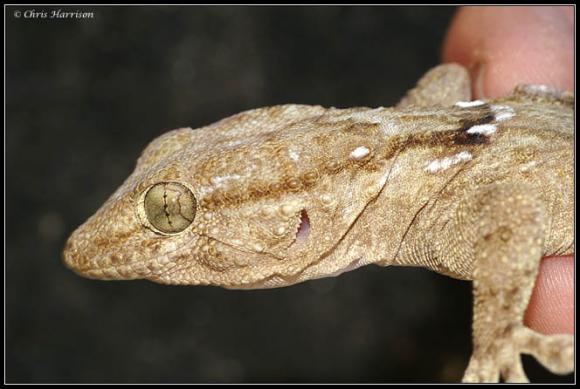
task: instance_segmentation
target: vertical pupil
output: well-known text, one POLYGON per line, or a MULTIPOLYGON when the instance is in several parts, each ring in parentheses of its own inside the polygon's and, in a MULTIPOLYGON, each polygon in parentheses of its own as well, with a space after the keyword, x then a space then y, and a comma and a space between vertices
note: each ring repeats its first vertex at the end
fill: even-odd
POLYGON ((196 200, 192 192, 184 185, 174 182, 162 182, 151 187, 146 194, 144 200, 144 207, 146 216, 150 224, 156 229, 165 233, 177 233, 186 229, 194 220, 196 209, 196 200))

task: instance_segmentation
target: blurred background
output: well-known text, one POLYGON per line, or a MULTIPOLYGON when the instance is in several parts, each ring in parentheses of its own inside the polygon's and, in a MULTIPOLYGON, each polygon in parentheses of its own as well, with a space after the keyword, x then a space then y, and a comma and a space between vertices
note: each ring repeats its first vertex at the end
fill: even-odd
MULTIPOLYGON (((6 381, 12 383, 39 382, 197 383, 239 382, 459 382, 470 356, 471 288, 467 282, 453 280, 422 269, 365 267, 332 279, 317 280, 282 289, 254 291, 229 291, 214 287, 163 286, 145 281, 106 282, 83 279, 61 265, 60 253, 68 235, 89 217, 129 175, 142 148, 165 131, 184 126, 199 127, 244 110, 283 103, 317 104, 336 107, 392 105, 428 69, 438 63, 441 43, 455 9, 451 7, 264 7, 202 6, 180 7, 68 7, 20 6, 6 8, 6 335, 6 381), (51 11, 60 10, 93 13, 87 18, 50 18, 51 11)), ((573 378, 552 376, 529 357, 524 360, 531 380, 548 382, 569 381, 573 378)))

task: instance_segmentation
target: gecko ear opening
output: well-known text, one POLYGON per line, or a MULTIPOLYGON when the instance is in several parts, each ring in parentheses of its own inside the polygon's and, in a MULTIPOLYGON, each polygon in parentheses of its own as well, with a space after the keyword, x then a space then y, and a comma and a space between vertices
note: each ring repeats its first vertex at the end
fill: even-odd
POLYGON ((295 242, 296 244, 300 244, 307 241, 310 231, 310 221, 307 213, 304 209, 301 211, 300 218, 300 223, 296 233, 295 242))

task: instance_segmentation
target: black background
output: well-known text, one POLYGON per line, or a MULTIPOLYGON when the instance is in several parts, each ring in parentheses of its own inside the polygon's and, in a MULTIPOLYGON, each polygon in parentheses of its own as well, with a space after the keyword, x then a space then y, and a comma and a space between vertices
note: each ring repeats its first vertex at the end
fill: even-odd
MULTIPOLYGON (((61 9, 93 11, 92 19, 15 18, 15 11, 35 10, 50 13, 55 7, 6 7, 7 38, 6 59, 6 183, 6 381, 13 382, 442 382, 460 380, 470 354, 471 285, 419 269, 366 267, 336 278, 313 281, 287 288, 259 291, 230 291, 212 287, 169 287, 144 281, 102 282, 80 278, 61 265, 60 252, 68 235, 95 211, 132 170, 142 148, 166 130, 184 126, 199 127, 246 109, 284 103, 317 104, 340 107, 392 105, 429 68, 438 63, 443 36, 455 9, 450 7, 79 7, 61 9)), ((524 359, 531 380, 558 381, 530 359, 524 359)))

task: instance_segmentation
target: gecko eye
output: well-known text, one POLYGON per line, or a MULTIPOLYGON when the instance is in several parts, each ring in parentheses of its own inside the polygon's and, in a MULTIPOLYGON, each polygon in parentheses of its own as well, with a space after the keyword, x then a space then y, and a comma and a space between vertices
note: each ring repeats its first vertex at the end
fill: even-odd
POLYGON ((151 225, 162 232, 171 234, 180 232, 186 229, 194 220, 197 205, 196 200, 192 192, 186 186, 173 182, 162 182, 151 187, 146 194, 144 200, 144 207, 146 216, 151 225))

